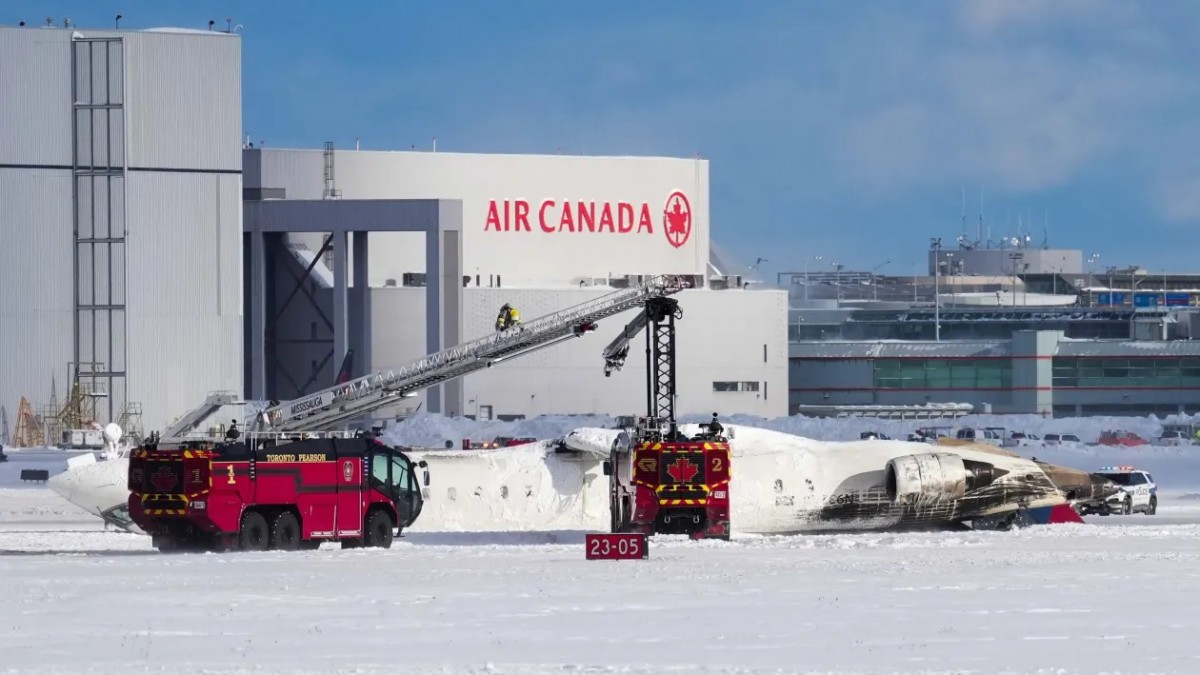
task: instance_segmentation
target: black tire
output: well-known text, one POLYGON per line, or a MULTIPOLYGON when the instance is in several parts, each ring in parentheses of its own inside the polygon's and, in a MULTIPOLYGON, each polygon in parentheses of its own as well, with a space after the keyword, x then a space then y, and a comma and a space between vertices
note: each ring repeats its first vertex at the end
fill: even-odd
POLYGON ((1150 500, 1147 508, 1144 515, 1151 516, 1156 515, 1157 507, 1157 496, 1152 496, 1150 500))
POLYGON ((291 551, 297 550, 300 544, 302 533, 300 521, 292 511, 282 511, 276 515, 271 524, 270 533, 270 548, 274 550, 291 551))
POLYGON ((1131 515, 1133 511, 1132 510, 1132 502, 1131 498, 1127 498, 1124 502, 1122 508, 1121 515, 1131 515))
POLYGON ((370 513, 366 523, 364 535, 364 546, 374 548, 391 548, 394 536, 394 525, 390 516, 384 510, 375 510, 370 513))
POLYGON ((239 544, 242 550, 251 551, 266 551, 270 544, 270 529, 264 516, 256 511, 247 511, 242 518, 239 534, 239 544))

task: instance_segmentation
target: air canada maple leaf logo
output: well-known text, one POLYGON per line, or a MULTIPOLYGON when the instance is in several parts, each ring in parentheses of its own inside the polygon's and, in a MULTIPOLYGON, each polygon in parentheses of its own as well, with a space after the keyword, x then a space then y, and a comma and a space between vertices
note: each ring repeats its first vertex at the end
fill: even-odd
POLYGON ((689 239, 692 229, 692 210, 689 200, 683 192, 676 190, 668 196, 664 213, 664 233, 669 243, 676 248, 683 246, 689 239))
POLYGON ((177 480, 177 473, 171 468, 164 466, 156 470, 151 476, 151 483, 155 490, 159 492, 164 492, 174 487, 177 480))
POLYGON ((699 471, 699 467, 690 461, 686 457, 682 457, 666 467, 669 476, 677 482, 682 483, 687 483, 691 481, 699 471))

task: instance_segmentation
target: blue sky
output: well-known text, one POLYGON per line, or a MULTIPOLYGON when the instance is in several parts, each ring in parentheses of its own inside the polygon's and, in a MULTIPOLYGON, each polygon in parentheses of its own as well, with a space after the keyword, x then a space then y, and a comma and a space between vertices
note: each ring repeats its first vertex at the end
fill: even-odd
MULTIPOLYGON (((427 148, 435 135, 440 150, 701 156, 710 159, 713 237, 746 261, 765 256, 764 276, 801 267, 815 255, 853 268, 910 274, 933 235, 952 240, 961 230, 962 193, 966 192, 968 230, 974 234, 982 211, 994 239, 1015 233, 1021 221, 1040 244, 1047 222, 1050 243, 1100 254, 1098 266, 1139 264, 1154 271, 1200 270, 1196 233, 1200 218, 1200 83, 1195 72, 1200 59, 1200 4, 1183 1, 981 0, 780 1, 430 2, 110 2, 59 0, 52 12, 81 26, 111 26, 114 14, 123 13, 122 27, 225 25, 226 17, 241 25, 244 39, 244 125, 247 133, 271 146, 318 147, 325 140, 372 149, 427 148)), ((0 9, 0 23, 45 21, 46 2, 7 0, 0 9)))

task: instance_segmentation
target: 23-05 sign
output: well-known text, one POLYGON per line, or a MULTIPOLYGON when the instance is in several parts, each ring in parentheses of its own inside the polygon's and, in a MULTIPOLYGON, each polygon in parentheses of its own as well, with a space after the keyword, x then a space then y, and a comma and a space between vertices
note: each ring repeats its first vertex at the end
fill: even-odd
POLYGON ((621 560, 648 559, 647 537, 643 534, 637 533, 626 533, 592 534, 585 534, 586 560, 621 560))

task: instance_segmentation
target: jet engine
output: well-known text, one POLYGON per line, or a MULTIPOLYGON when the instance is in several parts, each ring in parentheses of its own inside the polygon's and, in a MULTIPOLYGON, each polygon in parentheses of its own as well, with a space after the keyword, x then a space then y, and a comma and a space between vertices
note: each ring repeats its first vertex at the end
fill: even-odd
POLYGON ((921 498, 954 499, 962 497, 968 491, 989 485, 1006 472, 986 463, 968 460, 951 453, 927 453, 893 458, 887 463, 885 471, 885 487, 888 498, 892 503, 913 501, 921 498))

